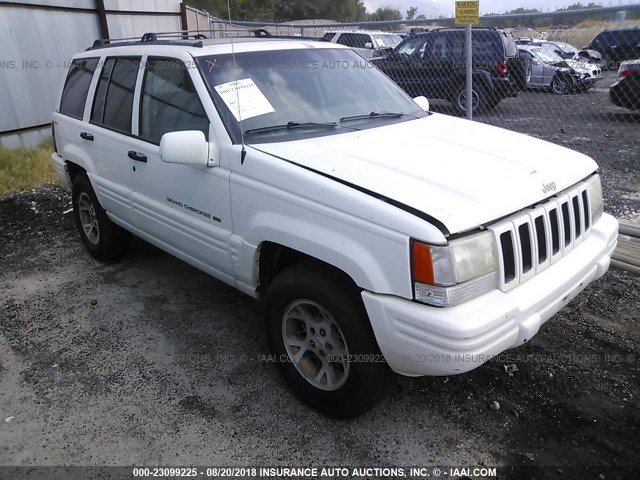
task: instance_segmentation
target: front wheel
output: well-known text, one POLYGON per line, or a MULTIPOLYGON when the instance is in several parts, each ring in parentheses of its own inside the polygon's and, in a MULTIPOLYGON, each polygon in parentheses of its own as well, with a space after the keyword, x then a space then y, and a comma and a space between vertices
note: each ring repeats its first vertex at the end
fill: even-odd
POLYGON ((278 275, 268 289, 266 300, 266 324, 269 343, 278 365, 288 385, 305 403, 329 416, 343 418, 355 417, 365 412, 382 399, 388 391, 393 375, 379 350, 357 287, 340 273, 327 266, 313 263, 302 263, 291 266, 278 275))
POLYGON ((566 76, 562 75, 556 75, 553 79, 551 84, 551 88, 554 94, 559 95, 563 95, 569 92, 570 88, 571 88, 571 84, 569 80, 566 76))

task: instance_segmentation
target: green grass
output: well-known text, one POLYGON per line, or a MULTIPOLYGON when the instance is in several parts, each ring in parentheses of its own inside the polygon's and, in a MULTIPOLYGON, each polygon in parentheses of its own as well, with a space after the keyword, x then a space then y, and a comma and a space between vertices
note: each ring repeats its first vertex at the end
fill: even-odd
POLYGON ((17 190, 29 189, 42 184, 53 182, 57 182, 57 177, 50 158, 53 151, 52 142, 48 141, 38 147, 32 148, 21 148, 9 150, 0 148, 0 195, 17 190))

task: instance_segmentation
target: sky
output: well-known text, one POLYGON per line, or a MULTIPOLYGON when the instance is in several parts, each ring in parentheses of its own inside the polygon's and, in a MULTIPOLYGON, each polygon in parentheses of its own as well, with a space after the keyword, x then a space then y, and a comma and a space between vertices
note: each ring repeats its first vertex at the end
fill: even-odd
MULTIPOLYGON (((503 12, 522 7, 531 9, 536 8, 545 11, 548 9, 552 10, 576 3, 588 4, 592 1, 607 6, 613 6, 634 3, 638 1, 626 0, 480 0, 480 9, 482 14, 486 13, 503 12)), ((404 16, 409 7, 414 6, 418 8, 418 14, 424 14, 429 18, 436 17, 440 15, 453 15, 454 9, 454 0, 365 0, 364 2, 367 7, 368 11, 373 11, 380 7, 390 6, 399 9, 404 16)))

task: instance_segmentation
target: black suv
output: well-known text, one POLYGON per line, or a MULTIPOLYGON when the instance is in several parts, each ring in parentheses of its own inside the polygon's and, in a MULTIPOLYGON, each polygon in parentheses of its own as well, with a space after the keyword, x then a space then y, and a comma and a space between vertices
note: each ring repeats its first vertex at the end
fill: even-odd
MULTIPOLYGON (((430 99, 443 99, 451 101, 460 112, 466 111, 465 33, 463 28, 443 28, 413 35, 403 41, 385 58, 372 59, 372 62, 392 79, 412 97, 423 95, 430 99)), ((523 65, 520 61, 516 44, 511 34, 500 29, 490 28, 473 28, 472 33, 473 93, 472 105, 474 111, 493 108, 504 98, 517 96, 518 86, 524 83, 523 65)))
POLYGON ((640 59, 640 27, 632 27, 630 28, 607 29, 598 34, 592 41, 588 48, 598 51, 602 55, 606 65, 610 68, 618 68, 621 61, 640 59))

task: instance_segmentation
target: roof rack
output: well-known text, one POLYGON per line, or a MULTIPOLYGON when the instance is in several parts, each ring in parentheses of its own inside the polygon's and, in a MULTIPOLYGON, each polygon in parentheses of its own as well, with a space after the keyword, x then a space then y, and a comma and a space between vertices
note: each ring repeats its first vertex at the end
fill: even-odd
MULTIPOLYGON (((203 47, 202 39, 208 39, 211 34, 211 30, 207 29, 201 29, 197 30, 185 30, 166 32, 149 32, 142 35, 142 37, 130 37, 103 39, 97 39, 88 50, 120 46, 126 46, 135 45, 141 43, 148 43, 158 45, 181 45, 199 48, 203 47)), ((252 34, 243 36, 260 37, 273 37, 270 33, 263 29, 246 29, 252 34)))

